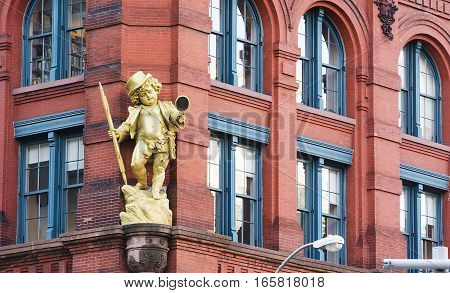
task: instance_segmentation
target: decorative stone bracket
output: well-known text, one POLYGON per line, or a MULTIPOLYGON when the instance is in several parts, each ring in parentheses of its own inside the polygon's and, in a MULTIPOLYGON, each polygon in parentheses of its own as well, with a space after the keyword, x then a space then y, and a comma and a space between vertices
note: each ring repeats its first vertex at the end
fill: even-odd
POLYGON ((155 224, 132 224, 123 226, 126 237, 127 266, 129 272, 145 272, 162 273, 167 266, 167 258, 169 249, 168 244, 170 238, 172 234, 172 227, 167 225, 155 224))
POLYGON ((382 23, 382 28, 383 32, 388 38, 388 39, 392 41, 394 37, 392 33, 392 25, 395 21, 394 15, 398 8, 395 4, 394 0, 375 0, 374 3, 378 6, 379 12, 378 16, 380 19, 382 23))

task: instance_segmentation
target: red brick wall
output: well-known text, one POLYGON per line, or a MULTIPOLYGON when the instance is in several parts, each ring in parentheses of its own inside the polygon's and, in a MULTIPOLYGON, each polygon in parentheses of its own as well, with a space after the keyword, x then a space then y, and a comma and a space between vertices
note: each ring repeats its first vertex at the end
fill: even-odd
MULTIPOLYGON (((97 88, 99 80, 103 83, 116 126, 127 117, 128 100, 125 88, 126 79, 137 70, 149 71, 163 83, 161 99, 170 100, 181 94, 190 96, 191 106, 188 116, 188 126, 178 137, 178 159, 170 163, 168 170, 169 197, 175 225, 195 228, 205 232, 213 230, 213 201, 206 184, 206 152, 209 141, 206 112, 213 112, 271 128, 270 140, 263 153, 263 247, 286 252, 292 250, 302 243, 302 232, 296 222, 295 178, 296 174, 296 136, 300 135, 354 149, 353 163, 347 170, 347 254, 348 264, 366 268, 380 268, 382 258, 402 258, 406 256, 406 244, 399 230, 399 195, 401 191, 399 164, 404 163, 449 175, 450 116, 444 113, 450 107, 449 2, 441 0, 421 1, 399 0, 393 28, 394 40, 390 41, 383 35, 376 5, 371 1, 357 0, 321 1, 263 0, 256 3, 262 19, 264 35, 264 85, 263 94, 254 93, 209 80, 208 71, 208 36, 211 24, 208 18, 208 1, 187 0, 129 1, 111 0, 87 1, 87 69, 83 80, 41 88, 19 89, 21 73, 22 19, 28 0, 5 0, 0 9, 0 139, 0 245, 15 243, 17 211, 17 162, 19 142, 13 138, 12 121, 80 108, 86 108, 86 120, 84 133, 85 153, 85 184, 78 200, 77 229, 82 230, 119 224, 118 213, 124 208, 119 189, 121 182, 112 145, 106 134, 108 128, 97 88), (300 17, 315 6, 323 6, 342 36, 346 54, 346 80, 347 118, 295 105, 295 64, 299 54, 297 43, 297 28, 300 17), (401 83, 396 71, 400 49, 412 39, 421 39, 437 64, 442 85, 443 109, 443 146, 401 134, 398 125, 397 95, 401 83)), ((97 270, 123 271, 123 256, 117 247, 105 253, 81 243, 76 251, 86 251, 86 256, 74 257, 73 267, 80 271, 91 265, 97 270), (109 260, 99 262, 107 255, 109 260)), ((198 257, 178 248, 181 243, 175 242, 168 271, 196 271, 192 266, 208 260, 207 256, 198 257)), ((443 197, 444 243, 450 246, 449 196, 447 192, 443 197)), ((252 270, 243 264, 249 261, 241 259, 236 267, 215 261, 208 264, 208 271, 252 270)), ((133 142, 122 145, 128 179, 133 183, 130 163, 133 142)), ((260 271, 269 271, 274 267, 270 266, 260 271)))

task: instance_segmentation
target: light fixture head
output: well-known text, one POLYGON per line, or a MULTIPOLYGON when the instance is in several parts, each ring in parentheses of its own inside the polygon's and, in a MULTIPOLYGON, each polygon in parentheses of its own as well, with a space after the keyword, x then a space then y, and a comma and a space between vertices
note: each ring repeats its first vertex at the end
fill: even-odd
POLYGON ((344 243, 344 239, 341 236, 337 235, 328 235, 327 237, 317 240, 313 242, 313 247, 317 249, 324 249, 328 251, 329 252, 336 252, 343 248, 344 243))

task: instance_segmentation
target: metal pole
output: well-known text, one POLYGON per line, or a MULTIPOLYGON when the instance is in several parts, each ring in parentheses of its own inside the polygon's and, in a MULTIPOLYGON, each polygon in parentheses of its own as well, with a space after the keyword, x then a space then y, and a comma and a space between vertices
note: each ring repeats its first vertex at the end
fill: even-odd
POLYGON ((437 273, 447 272, 448 273, 450 269, 450 261, 448 258, 448 247, 439 246, 437 247, 433 247, 432 253, 433 259, 384 259, 384 263, 383 268, 388 269, 409 269, 413 270, 422 269, 430 269, 437 273))
POLYGON ((283 268, 289 261, 292 258, 298 253, 305 248, 313 245, 313 243, 309 243, 300 247, 291 253, 282 263, 275 272, 275 273, 279 273, 283 268))

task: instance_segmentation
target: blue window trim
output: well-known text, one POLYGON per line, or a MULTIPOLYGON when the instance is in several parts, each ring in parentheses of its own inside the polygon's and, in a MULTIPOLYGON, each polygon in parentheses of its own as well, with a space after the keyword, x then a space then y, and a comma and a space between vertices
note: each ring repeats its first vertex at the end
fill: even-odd
POLYGON ((65 231, 65 209, 63 191, 65 145, 66 140, 70 138, 83 136, 81 127, 76 127, 57 132, 52 131, 45 134, 22 139, 20 148, 19 159, 18 197, 18 207, 17 243, 24 243, 26 236, 26 221, 25 223, 26 207, 24 190, 25 176, 25 166, 26 150, 28 146, 48 142, 50 146, 49 179, 48 198, 48 222, 46 232, 46 239, 54 238, 65 231))
POLYGON ((330 31, 334 36, 338 42, 339 53, 341 62, 338 77, 338 89, 339 93, 338 102, 338 112, 337 114, 345 116, 346 114, 346 96, 345 92, 346 74, 346 56, 342 38, 333 21, 326 16, 324 8, 320 7, 307 12, 304 16, 306 24, 308 38, 306 43, 308 55, 310 55, 305 57, 309 60, 307 69, 305 75, 307 81, 303 81, 307 92, 305 101, 305 105, 319 109, 323 108, 321 96, 322 96, 322 37, 322 27, 324 22, 330 29, 330 31))
MULTIPOLYGON (((69 77, 68 70, 69 66, 70 42, 70 37, 67 30, 68 26, 68 0, 52 0, 52 30, 50 34, 52 37, 52 59, 50 75, 50 81, 53 81, 69 77)), ((27 86, 31 85, 30 64, 31 54, 29 40, 29 29, 33 11, 35 7, 40 0, 31 0, 28 5, 23 19, 22 36, 23 41, 22 60, 22 86, 27 86)))
POLYGON ((447 191, 449 186, 449 177, 446 175, 433 172, 423 169, 409 165, 400 163, 400 179, 406 180, 420 184, 438 189, 442 191, 447 191))
POLYGON ((85 118, 85 109, 76 109, 78 110, 73 110, 59 113, 42 116, 35 118, 27 119, 13 122, 14 130, 14 137, 17 138, 27 137, 33 135, 56 131, 72 127, 83 126, 85 118))
MULTIPOLYGON (((423 250, 422 246, 421 223, 421 198, 425 190, 436 195, 437 199, 437 203, 438 245, 442 245, 443 241, 443 233, 442 200, 441 191, 420 184, 407 181, 403 181, 403 186, 407 191, 406 200, 407 198, 407 225, 406 230, 403 234, 407 241, 407 255, 408 259, 421 259, 423 250)), ((418 272, 418 270, 412 270, 409 272, 418 272)))
POLYGON ((215 131, 225 133, 253 141, 259 142, 267 144, 269 140, 270 128, 264 127, 239 120, 234 119, 218 114, 212 113, 208 113, 208 129, 215 131))
POLYGON ((222 219, 220 223, 216 223, 216 233, 231 236, 233 241, 238 242, 238 237, 235 222, 236 215, 235 212, 236 199, 235 184, 235 155, 236 147, 240 145, 253 148, 256 152, 257 167, 255 181, 256 190, 257 194, 251 199, 255 201, 255 208, 252 216, 254 220, 254 241, 253 246, 262 247, 262 144, 242 138, 224 133, 220 133, 212 131, 210 136, 219 140, 221 151, 221 169, 220 184, 223 190, 221 199, 219 200, 219 204, 216 208, 216 213, 220 213, 222 219))
POLYGON ((24 202, 24 190, 23 186, 25 178, 25 168, 26 148, 31 145, 48 142, 50 147, 49 179, 48 198, 49 205, 48 212, 48 223, 46 231, 46 239, 50 239, 56 237, 64 231, 64 220, 60 216, 65 214, 61 191, 63 174, 61 170, 64 170, 63 162, 65 151, 64 143, 69 138, 82 136, 85 116, 84 109, 76 110, 58 113, 14 122, 14 128, 15 138, 21 142, 19 157, 18 184, 18 209, 17 242, 22 244, 25 240, 26 227, 25 218, 26 206, 24 202))
POLYGON ((233 241, 237 241, 237 233, 235 225, 235 200, 236 196, 235 189, 235 156, 236 146, 241 145, 252 147, 256 152, 257 166, 255 182, 257 189, 255 210, 253 216, 255 220, 255 241, 254 245, 261 247, 263 242, 262 236, 262 151, 264 144, 268 144, 270 129, 210 112, 208 115, 208 125, 212 137, 219 140, 221 149, 221 180, 220 185, 222 186, 223 194, 222 198, 219 202, 216 212, 221 214, 222 223, 216 223, 216 232, 222 234, 231 236, 233 241))
MULTIPOLYGON (((218 48, 220 56, 218 56, 222 61, 218 76, 219 76, 219 81, 233 85, 238 85, 236 48, 237 38, 237 16, 236 12, 237 8, 237 0, 222 0, 222 11, 224 11, 224 16, 222 19, 222 24, 224 29, 222 43, 222 48, 218 48)), ((243 0, 248 3, 251 9, 251 13, 254 18, 255 22, 257 36, 257 40, 255 62, 255 89, 252 89, 258 92, 262 92, 263 84, 262 55, 263 57, 263 32, 261 22, 261 18, 257 8, 252 0, 243 0)))
MULTIPOLYGON (((300 151, 298 160, 306 162, 309 164, 306 176, 306 182, 311 184, 306 192, 306 209, 309 210, 306 228, 308 237, 304 239, 304 243, 308 243, 322 238, 322 172, 323 168, 334 169, 340 171, 342 175, 340 184, 341 188, 341 210, 339 222, 340 223, 339 228, 342 234, 341 236, 346 240, 346 165, 336 161, 327 160, 315 156, 309 157, 309 154, 302 154, 300 151)), ((321 260, 325 260, 324 251, 315 249, 309 248, 305 250, 305 256, 321 260)), ((339 264, 346 264, 346 256, 347 252, 345 243, 339 254, 339 264)))
POLYGON ((407 69, 406 84, 408 88, 402 90, 407 92, 407 109, 406 118, 407 122, 406 129, 406 133, 417 137, 421 137, 420 128, 420 87, 419 83, 420 79, 420 70, 419 66, 420 54, 423 53, 431 65, 434 74, 436 87, 435 89, 436 93, 435 122, 434 128, 436 136, 434 141, 438 143, 442 143, 442 103, 441 80, 437 67, 433 59, 426 49, 423 46, 422 42, 417 40, 411 42, 406 45, 405 58, 405 65, 407 69))
POLYGON ((321 141, 301 136, 297 136, 297 148, 300 152, 319 157, 344 164, 351 165, 354 151, 351 149, 339 146, 321 141))

